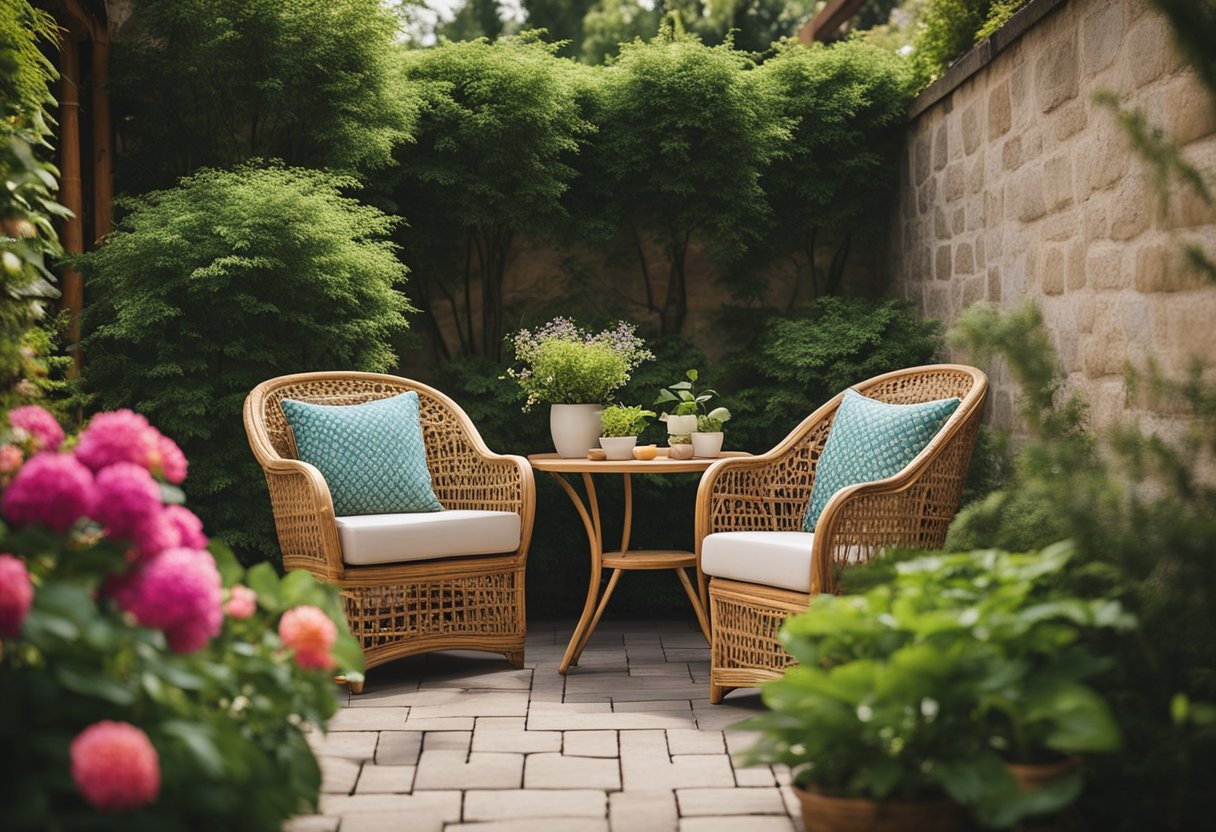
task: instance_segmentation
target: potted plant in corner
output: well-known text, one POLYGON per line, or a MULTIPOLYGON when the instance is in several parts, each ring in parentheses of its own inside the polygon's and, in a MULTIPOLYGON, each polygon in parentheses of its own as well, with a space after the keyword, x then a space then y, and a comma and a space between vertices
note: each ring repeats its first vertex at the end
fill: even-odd
POLYGON ((517 365, 507 370, 508 375, 517 381, 526 394, 525 411, 539 403, 551 404, 550 429, 558 456, 569 458, 582 457, 596 444, 601 428, 600 411, 611 395, 627 383, 633 370, 643 362, 653 358, 631 324, 621 321, 613 328, 592 334, 565 317, 558 317, 536 330, 523 329, 511 338, 517 365))
POLYGON ((639 406, 629 406, 614 404, 603 409, 601 416, 602 429, 599 443, 605 452, 607 460, 627 460, 633 458, 633 450, 636 444, 638 435, 647 427, 649 418, 656 416, 653 411, 644 410, 639 406))
POLYGON ((747 761, 790 764, 808 828, 831 830, 960 829, 963 806, 985 826, 1004 828, 1024 818, 1056 812, 1076 799, 1082 783, 1075 763, 1053 767, 1054 778, 1029 787, 1011 763, 1027 759, 1061 760, 1072 754, 1114 750, 1120 735, 1105 701, 1082 681, 1106 666, 1082 645, 1083 635, 1099 629, 1124 629, 1135 623, 1115 600, 1071 595, 1061 576, 1072 550, 1064 543, 1038 553, 1021 555, 993 551, 921 556, 905 553, 850 572, 844 588, 858 594, 818 597, 808 612, 788 619, 782 631, 782 644, 800 663, 763 690, 771 712, 743 724, 764 732, 747 761))
POLYGON ((683 380, 661 390, 655 402, 656 407, 674 405, 669 413, 665 413, 660 417, 666 424, 669 436, 669 457, 680 459, 687 459, 693 457, 716 457, 721 453, 722 437, 721 427, 723 423, 731 418, 730 411, 723 407, 707 410, 707 404, 717 393, 711 389, 698 391, 695 386, 699 376, 698 369, 688 369, 683 380), (703 429, 709 435, 699 440, 698 435, 703 429))

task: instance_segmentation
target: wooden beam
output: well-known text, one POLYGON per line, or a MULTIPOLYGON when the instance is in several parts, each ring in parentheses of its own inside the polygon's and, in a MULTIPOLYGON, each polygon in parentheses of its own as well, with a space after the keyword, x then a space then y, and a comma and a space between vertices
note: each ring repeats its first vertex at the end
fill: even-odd
POLYGON ((823 9, 806 23, 798 33, 799 40, 808 45, 816 41, 824 41, 831 38, 860 11, 866 0, 829 0, 823 9))
MULTIPOLYGON (((79 89, 80 75, 79 42, 73 39, 64 39, 60 50, 59 132, 60 183, 59 202, 73 214, 63 222, 61 238, 65 252, 73 254, 83 253, 83 200, 81 176, 79 113, 79 89)), ((69 314, 69 350, 74 360, 71 376, 77 375, 81 367, 80 336, 80 320, 83 307, 83 278, 77 270, 64 269, 61 274, 61 305, 69 314)))

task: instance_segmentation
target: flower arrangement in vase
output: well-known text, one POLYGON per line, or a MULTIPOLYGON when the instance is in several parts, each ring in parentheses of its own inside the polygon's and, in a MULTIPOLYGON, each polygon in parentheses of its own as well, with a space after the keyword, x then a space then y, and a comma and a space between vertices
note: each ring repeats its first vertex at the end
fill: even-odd
POLYGON ((622 321, 612 328, 592 333, 580 327, 568 318, 558 317, 534 330, 522 329, 511 340, 516 362, 506 373, 520 385, 526 395, 525 410, 539 403, 551 404, 550 428, 558 456, 573 458, 584 456, 600 435, 600 411, 612 395, 629 381, 632 372, 642 363, 654 358, 632 324, 622 321))

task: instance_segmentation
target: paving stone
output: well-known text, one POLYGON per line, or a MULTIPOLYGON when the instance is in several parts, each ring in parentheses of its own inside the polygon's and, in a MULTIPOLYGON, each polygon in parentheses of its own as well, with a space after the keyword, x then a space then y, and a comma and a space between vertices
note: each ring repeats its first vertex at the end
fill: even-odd
MULTIPOLYGON (((458 824, 445 826, 445 832, 608 832, 609 827, 606 820, 579 818, 561 818, 559 819, 533 819, 507 820, 485 823, 458 824)), ((401 831, 401 822, 398 818, 397 832, 401 831)), ((411 827, 410 832, 415 832, 411 827)))
POLYGON ((428 691, 419 691, 416 703, 410 707, 409 716, 411 720, 463 717, 526 716, 528 708, 528 695, 526 691, 428 691))
POLYGON ((402 730, 405 724, 409 709, 401 707, 357 707, 340 709, 329 722, 330 731, 357 731, 402 730))
MULTIPOLYGON (((346 832, 403 832, 403 814, 397 811, 386 812, 367 812, 342 816, 340 829, 346 832)), ((408 816, 408 832, 443 832, 443 830, 453 828, 440 813, 411 811, 408 816)))
POLYGON ((283 827, 283 832, 335 832, 338 828, 339 818, 320 815, 308 815, 306 816, 297 816, 288 820, 283 827))
POLYGON ((774 786, 767 788, 703 788, 681 789, 676 792, 680 817, 703 816, 718 817, 728 815, 783 815, 787 811, 779 789, 774 786))
POLYGON ((762 708, 745 708, 722 705, 713 706, 704 700, 693 700, 693 714, 699 729, 704 730, 724 730, 729 731, 740 722, 762 712, 762 708))
POLYGON ((359 760, 372 759, 375 753, 378 736, 377 732, 367 731, 357 732, 331 732, 327 734, 309 734, 307 740, 317 756, 342 757, 359 760))
POLYGON ((695 648, 704 649, 709 647, 703 634, 699 630, 682 633, 664 633, 661 637, 661 642, 664 648, 695 648))
POLYGON ((408 816, 412 822, 416 814, 420 816, 435 815, 446 821, 457 821, 460 817, 462 797, 460 791, 437 791, 400 795, 361 795, 349 796, 321 795, 320 800, 320 811, 326 815, 356 816, 368 813, 397 813, 399 825, 403 816, 408 816))
POLYGON ((607 810, 607 798, 605 792, 597 790, 565 790, 524 789, 510 790, 468 791, 465 795, 463 815, 465 821, 475 821, 522 818, 576 817, 605 818, 607 810))
POLYGON ((429 751, 446 750, 450 751, 455 750, 466 754, 470 749, 472 731, 435 731, 426 733, 423 742, 425 750, 429 751))
POLYGON ((769 766, 753 766, 749 767, 735 766, 734 770, 736 785, 743 788, 776 786, 776 780, 769 766))
POLYGON ((467 755, 461 751, 436 751, 424 750, 420 756, 414 783, 414 791, 454 789, 520 789, 525 756, 521 754, 491 753, 474 753, 467 755))
POLYGON ((376 794, 409 793, 413 789, 416 767, 411 765, 380 765, 366 764, 362 768, 354 794, 376 794))
POLYGON ((613 758, 618 757, 617 731, 568 731, 563 733, 562 753, 567 756, 613 758))
POLYGON ((757 731, 733 730, 726 730, 724 734, 728 752, 733 756, 737 756, 749 750, 761 737, 761 732, 757 731))
POLYGON ((710 659, 710 648, 706 646, 693 648, 665 648, 666 661, 671 662, 681 662, 706 661, 710 659))
POLYGON ((617 760, 567 756, 559 754, 543 753, 528 755, 524 773, 524 789, 596 789, 619 790, 621 786, 620 769, 617 760))
POLYGON ((379 736, 379 742, 376 748, 375 757, 375 762, 380 765, 413 765, 417 762, 423 739, 423 733, 414 731, 382 731, 379 736))
POLYGON ((674 700, 613 701, 612 706, 613 713, 654 713, 659 714, 664 713, 677 712, 690 717, 692 713, 690 700, 684 699, 674 700))
POLYGON ((474 717, 424 717, 407 719, 403 727, 407 730, 434 732, 442 732, 459 731, 470 732, 474 727, 474 717))
POLYGON ((671 729, 666 732, 669 753, 673 755, 698 754, 714 754, 725 753, 727 748, 721 731, 704 731, 685 729, 671 729))
POLYGON ((681 819, 678 832, 796 832, 790 817, 735 816, 713 818, 703 817, 681 819))
POLYGON ((625 789, 671 789, 701 787, 732 787, 735 782, 729 758, 725 753, 712 755, 684 755, 670 759, 664 734, 660 731, 627 731, 620 734, 621 769, 625 789))
POLYGON ((472 748, 474 752, 505 752, 522 753, 557 752, 561 751, 563 741, 561 732, 555 731, 494 730, 485 732, 479 728, 473 734, 472 748))
POLYGON ((533 673, 531 669, 500 668, 469 671, 461 666, 446 672, 424 677, 419 688, 424 691, 435 688, 449 688, 456 687, 467 690, 527 691, 531 685, 533 673))
POLYGON ((409 706, 413 701, 418 689, 419 680, 413 680, 411 684, 393 683, 378 689, 366 688, 364 693, 349 697, 348 707, 358 709, 363 708, 394 707, 409 706))
POLYGON ((528 730, 635 730, 681 728, 693 728, 694 724, 691 716, 676 712, 668 713, 599 713, 542 711, 530 713, 528 719, 528 730))
POLYGON ((609 816, 612 832, 676 832, 678 823, 676 802, 673 791, 630 791, 612 793, 609 797, 609 816))
POLYGON ((805 832, 804 826, 802 820, 802 815, 801 802, 797 796, 792 786, 784 783, 780 788, 780 792, 788 814, 793 818, 795 825, 800 832, 805 832))
POLYGON ((322 777, 321 784, 321 793, 348 794, 352 792, 360 772, 361 762, 341 757, 322 756, 317 758, 322 777))

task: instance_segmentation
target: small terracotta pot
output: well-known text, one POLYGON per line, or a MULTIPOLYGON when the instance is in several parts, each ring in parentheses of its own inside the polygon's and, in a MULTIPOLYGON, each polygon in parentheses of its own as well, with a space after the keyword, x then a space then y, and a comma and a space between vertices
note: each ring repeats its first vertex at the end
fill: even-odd
POLYGON ((800 802, 806 832, 923 832, 964 832, 965 816, 962 807, 946 799, 916 801, 910 800, 889 800, 881 802, 862 798, 837 797, 793 787, 800 802))
POLYGON ((672 459, 681 460, 690 460, 693 456, 693 445, 686 443, 684 444, 675 444, 669 446, 667 456, 672 459))
POLYGON ((1073 754, 1051 762, 1034 764, 1010 763, 1005 764, 1007 769, 1014 778, 1022 792, 1033 791, 1072 773, 1080 766, 1080 758, 1073 754))

